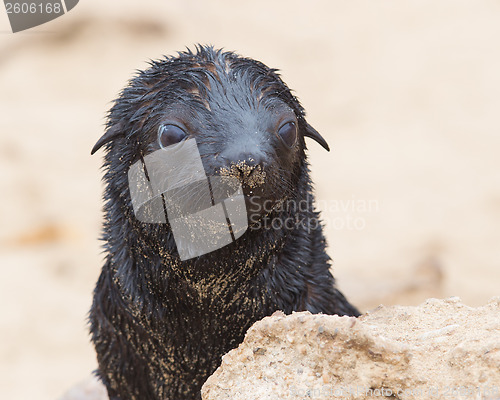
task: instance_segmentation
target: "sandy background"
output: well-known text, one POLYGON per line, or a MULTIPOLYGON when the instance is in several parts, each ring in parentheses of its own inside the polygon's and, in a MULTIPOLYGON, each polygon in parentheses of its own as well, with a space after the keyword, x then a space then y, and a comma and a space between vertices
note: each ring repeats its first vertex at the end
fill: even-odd
POLYGON ((99 237, 101 221, 101 153, 90 157, 90 149, 103 132, 104 113, 135 69, 145 68, 147 61, 201 42, 233 50, 280 69, 284 80, 293 88, 307 110, 309 122, 330 142, 330 154, 309 140, 310 156, 318 197, 323 207, 335 275, 343 291, 364 310, 383 304, 417 304, 430 296, 460 296, 467 305, 481 305, 500 291, 500 3, 496 1, 421 0, 333 1, 257 1, 245 3, 225 1, 112 1, 84 0, 62 18, 25 32, 12 34, 4 9, 0 6, 0 398, 53 400, 95 368, 95 357, 87 335, 86 315, 102 261, 99 237))

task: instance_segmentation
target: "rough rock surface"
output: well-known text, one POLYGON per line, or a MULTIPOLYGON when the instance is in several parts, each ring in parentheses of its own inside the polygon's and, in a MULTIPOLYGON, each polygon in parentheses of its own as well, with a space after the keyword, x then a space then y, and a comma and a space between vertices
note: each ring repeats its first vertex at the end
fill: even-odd
POLYGON ((463 305, 457 297, 444 300, 430 299, 418 307, 398 306, 380 307, 357 319, 353 318, 299 313, 287 316, 279 312, 254 324, 247 333, 244 343, 224 356, 221 367, 208 379, 202 390, 203 400, 326 399, 368 399, 385 397, 399 399, 500 399, 500 297, 495 297, 485 307, 473 308, 463 305))
MULTIPOLYGON (((203 400, 362 399, 388 398, 405 400, 414 399, 471 399, 500 400, 500 297, 494 297, 485 307, 472 308, 462 304, 457 297, 444 300, 430 299, 419 306, 381 306, 357 319, 353 318, 311 314, 307 312, 297 313, 287 316, 279 312, 256 323, 250 328, 243 343, 223 357, 222 365, 207 381, 202 390, 203 400)), ((93 378, 69 390, 60 400, 107 400, 104 387, 93 378)))

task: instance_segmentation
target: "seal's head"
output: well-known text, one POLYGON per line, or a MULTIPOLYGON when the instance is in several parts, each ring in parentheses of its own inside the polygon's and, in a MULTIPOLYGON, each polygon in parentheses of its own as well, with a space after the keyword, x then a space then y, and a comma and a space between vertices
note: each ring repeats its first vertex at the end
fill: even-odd
MULTIPOLYGON (((205 172, 209 176, 215 176, 235 178, 241 183, 249 214, 263 215, 294 194, 301 171, 305 168, 305 137, 311 137, 329 151, 326 141, 306 122, 304 110, 275 70, 257 61, 212 48, 199 46, 195 52, 185 51, 174 57, 152 62, 150 68, 139 73, 122 92, 109 113, 107 133, 95 144, 92 154, 105 145, 108 151, 106 163, 109 171, 118 171, 122 178, 108 179, 108 183, 124 182, 123 172, 144 157, 160 149, 175 145, 190 138, 195 138, 205 172)), ((126 188, 116 188, 122 192, 126 188)))

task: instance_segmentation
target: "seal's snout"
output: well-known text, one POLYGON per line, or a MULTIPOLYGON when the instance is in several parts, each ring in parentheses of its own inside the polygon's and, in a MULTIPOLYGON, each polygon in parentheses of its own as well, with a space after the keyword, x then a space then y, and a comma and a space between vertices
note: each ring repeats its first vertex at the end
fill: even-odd
POLYGON ((239 173, 239 179, 243 184, 247 183, 252 176, 257 170, 257 167, 260 167, 259 170, 261 169, 260 164, 256 163, 252 158, 247 159, 249 160, 240 161, 231 165, 234 166, 235 172, 239 173))
POLYGON ((227 166, 220 168, 220 176, 230 176, 236 178, 242 185, 250 188, 254 188, 262 185, 265 181, 266 174, 264 170, 262 161, 251 156, 241 157, 241 159, 237 161, 229 162, 227 166))
POLYGON ((239 155, 234 161, 230 161, 229 164, 230 168, 233 164, 235 169, 240 172, 240 176, 244 179, 250 176, 257 168, 257 167, 262 165, 263 159, 255 155, 245 153, 239 155))

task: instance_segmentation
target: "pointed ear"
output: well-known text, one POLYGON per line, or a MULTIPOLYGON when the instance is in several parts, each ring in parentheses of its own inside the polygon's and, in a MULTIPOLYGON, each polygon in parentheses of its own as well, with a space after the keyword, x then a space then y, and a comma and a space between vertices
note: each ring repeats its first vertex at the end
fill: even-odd
POLYGON ((104 135, 100 138, 94 146, 91 151, 91 155, 92 155, 98 151, 101 147, 110 142, 116 138, 124 135, 122 128, 123 125, 121 121, 116 124, 107 129, 107 130, 104 135))
POLYGON ((319 132, 306 122, 305 128, 306 128, 304 135, 311 138, 317 142, 324 148, 328 151, 330 151, 329 145, 328 145, 326 141, 319 133, 319 132))

